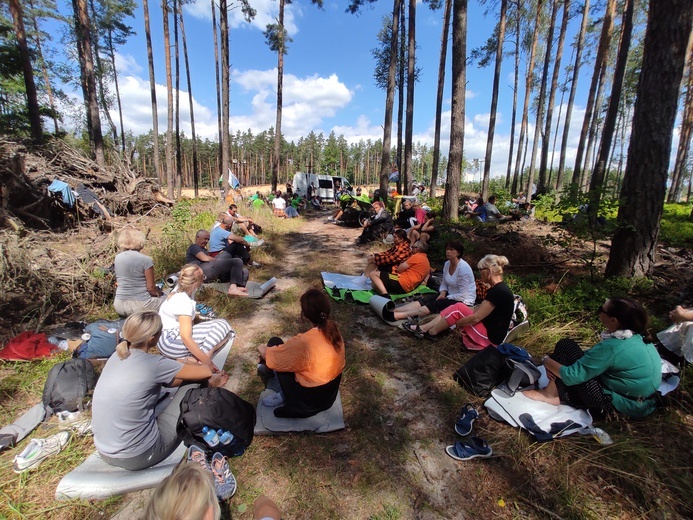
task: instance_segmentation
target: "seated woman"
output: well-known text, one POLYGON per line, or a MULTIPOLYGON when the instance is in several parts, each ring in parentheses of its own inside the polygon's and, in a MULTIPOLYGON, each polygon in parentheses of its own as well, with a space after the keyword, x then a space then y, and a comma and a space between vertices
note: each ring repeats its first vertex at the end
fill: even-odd
POLYGON ((556 405, 563 403, 577 408, 586 409, 599 416, 610 415, 614 410, 627 416, 638 418, 650 414, 656 407, 656 392, 661 382, 661 360, 647 333, 648 316, 641 304, 631 298, 611 297, 599 309, 599 318, 606 330, 601 333, 602 341, 584 352, 573 339, 559 340, 552 354, 544 358, 544 365, 550 380, 549 385, 541 390, 528 390, 523 393, 526 397, 556 405))
POLYGON ((414 316, 424 316, 434 313, 438 313, 455 304, 461 302, 469 307, 473 307, 476 297, 476 285, 472 269, 467 262, 462 259, 464 252, 463 243, 453 240, 446 244, 445 252, 447 260, 443 268, 443 276, 438 295, 432 294, 398 308, 394 312, 393 321, 404 319, 414 316))
POLYGON ((201 465, 188 463, 179 465, 172 474, 162 481, 152 494, 146 509, 144 520, 194 519, 199 520, 220 520, 221 512, 212 475, 209 471, 204 470, 201 465))
POLYGON ((414 225, 407 231, 407 235, 410 242, 412 244, 419 240, 427 244, 428 244, 432 236, 436 230, 435 227, 436 222, 435 221, 436 216, 434 212, 430 211, 425 211, 422 223, 414 225))
POLYGON ((198 265, 187 264, 180 271, 177 284, 159 310, 163 326, 163 330, 158 342, 158 348, 164 356, 184 362, 200 363, 206 366, 213 372, 217 372, 218 368, 212 363, 212 355, 225 345, 233 331, 227 321, 223 319, 214 319, 193 325, 196 312, 195 292, 203 285, 204 275, 202 270, 198 265))
POLYGON ((478 263, 482 282, 490 286, 484 299, 475 310, 463 303, 456 303, 446 309, 432 320, 420 326, 414 323, 406 323, 404 328, 419 338, 427 337, 432 338, 446 329, 457 327, 462 330, 463 345, 469 350, 481 350, 490 345, 498 346, 502 342, 507 334, 514 309, 514 296, 512 292, 503 280, 503 267, 509 264, 506 256, 486 255, 478 263))
POLYGON ((309 289, 300 297, 301 317, 309 321, 313 327, 307 332, 296 336, 284 343, 277 337, 271 338, 267 345, 258 346, 261 361, 276 374, 280 386, 284 405, 274 410, 275 416, 304 418, 312 416, 331 407, 336 399, 345 363, 345 345, 337 324, 329 318, 331 313, 329 298, 323 290, 309 289))
POLYGON ((136 312, 143 310, 158 310, 164 300, 164 296, 160 289, 156 286, 152 259, 141 253, 146 241, 145 235, 139 230, 132 228, 125 228, 119 234, 117 243, 122 252, 115 256, 114 269, 117 281, 116 293, 113 305, 116 311, 122 318, 136 312))
POLYGON ((95 445, 103 460, 111 465, 134 471, 150 467, 160 462, 170 455, 182 440, 175 431, 180 413, 180 403, 191 384, 181 387, 182 383, 209 380, 210 386, 222 386, 229 378, 223 374, 213 374, 208 366, 183 364, 159 355, 149 354, 148 350, 156 345, 162 330, 161 317, 154 311, 143 311, 132 315, 124 323, 121 335, 122 339, 116 349, 116 355, 111 356, 105 365, 96 385, 93 397, 92 414, 92 425, 95 445), (162 395, 162 388, 181 386, 167 406, 157 415, 156 406, 162 395))

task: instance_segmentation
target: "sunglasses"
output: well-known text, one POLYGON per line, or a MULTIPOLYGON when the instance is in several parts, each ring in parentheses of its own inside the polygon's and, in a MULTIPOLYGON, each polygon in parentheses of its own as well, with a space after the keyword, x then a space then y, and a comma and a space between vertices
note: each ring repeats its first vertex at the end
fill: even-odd
POLYGON ((605 309, 603 304, 599 307, 598 312, 598 314, 605 314, 610 317, 611 317, 611 314, 605 309))

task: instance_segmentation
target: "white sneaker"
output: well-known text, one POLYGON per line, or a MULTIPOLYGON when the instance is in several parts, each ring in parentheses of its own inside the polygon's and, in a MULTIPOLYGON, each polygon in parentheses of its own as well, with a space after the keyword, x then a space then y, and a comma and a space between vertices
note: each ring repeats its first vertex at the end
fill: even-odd
POLYGON ((31 440, 24 450, 15 457, 12 467, 15 473, 20 473, 34 468, 41 464, 45 459, 60 452, 68 443, 71 436, 71 431, 64 430, 54 435, 44 439, 35 438, 31 440))
POLYGON ((255 248, 264 245, 265 241, 264 239, 260 239, 258 240, 250 243, 251 248, 255 248))

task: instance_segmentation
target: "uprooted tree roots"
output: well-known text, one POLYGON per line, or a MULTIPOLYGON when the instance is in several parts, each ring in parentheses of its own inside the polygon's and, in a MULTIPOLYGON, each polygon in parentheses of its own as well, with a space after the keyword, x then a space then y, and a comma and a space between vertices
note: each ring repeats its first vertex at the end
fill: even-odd
POLYGON ((74 316, 87 315, 92 308, 99 307, 112 299, 113 293, 112 275, 98 267, 100 257, 112 251, 108 244, 102 245, 102 250, 96 255, 93 250, 88 256, 82 258, 48 247, 49 237, 29 237, 19 238, 16 233, 0 232, 0 327, 8 337, 0 338, 0 342, 24 330, 30 329, 36 331, 46 325, 72 320, 74 316))

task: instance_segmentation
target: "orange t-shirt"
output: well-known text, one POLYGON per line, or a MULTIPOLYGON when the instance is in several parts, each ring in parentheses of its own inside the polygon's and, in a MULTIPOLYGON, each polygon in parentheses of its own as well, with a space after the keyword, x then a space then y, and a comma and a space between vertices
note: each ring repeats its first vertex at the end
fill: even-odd
POLYGON ((424 253, 416 253, 407 259, 405 262, 410 267, 405 271, 398 274, 398 280, 402 288, 407 292, 411 292, 424 280, 426 276, 430 274, 431 267, 427 255, 424 253))
POLYGON ((341 348, 338 353, 317 328, 313 328, 307 332, 296 336, 290 339, 284 344, 268 348, 266 352, 266 363, 269 368, 281 372, 294 372, 296 380, 303 387, 316 387, 328 383, 341 374, 345 366, 345 349, 341 348))

